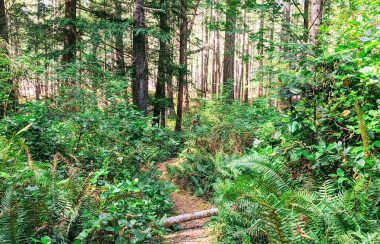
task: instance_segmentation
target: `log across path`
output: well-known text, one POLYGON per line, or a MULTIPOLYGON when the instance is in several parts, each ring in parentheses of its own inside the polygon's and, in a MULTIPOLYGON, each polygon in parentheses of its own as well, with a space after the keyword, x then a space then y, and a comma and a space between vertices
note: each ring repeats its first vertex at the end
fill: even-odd
MULTIPOLYGON (((195 197, 189 192, 182 190, 178 190, 170 195, 171 199, 174 204, 175 210, 177 215, 166 219, 165 224, 168 226, 175 224, 180 224, 181 230, 166 236, 165 241, 166 243, 185 244, 206 244, 213 243, 211 231, 203 226, 209 221, 210 217, 217 214, 217 209, 213 208, 211 204, 200 198, 195 197)), ((171 180, 168 174, 166 167, 167 165, 174 166, 178 164, 177 159, 172 159, 159 164, 157 168, 162 174, 162 178, 169 181, 171 180)))

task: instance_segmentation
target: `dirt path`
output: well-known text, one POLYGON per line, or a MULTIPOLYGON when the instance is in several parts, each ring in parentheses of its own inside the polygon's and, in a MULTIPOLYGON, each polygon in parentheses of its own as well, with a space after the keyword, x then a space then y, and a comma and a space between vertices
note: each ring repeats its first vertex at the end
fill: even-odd
MULTIPOLYGON (((208 218, 186 222, 181 224, 181 230, 175 233, 171 234, 165 237, 165 242, 171 244, 194 244, 192 243, 207 244, 212 243, 211 233, 209 229, 203 227, 205 223, 210 219, 208 218)), ((191 213, 196 211, 200 211, 205 210, 212 208, 211 204, 199 198, 195 197, 190 193, 182 190, 178 190, 171 194, 170 197, 175 206, 175 210, 178 215, 182 214, 191 213)), ((172 181, 169 176, 165 165, 170 165, 174 166, 178 164, 177 159, 172 159, 159 164, 157 168, 162 174, 162 178, 169 181, 172 181)))

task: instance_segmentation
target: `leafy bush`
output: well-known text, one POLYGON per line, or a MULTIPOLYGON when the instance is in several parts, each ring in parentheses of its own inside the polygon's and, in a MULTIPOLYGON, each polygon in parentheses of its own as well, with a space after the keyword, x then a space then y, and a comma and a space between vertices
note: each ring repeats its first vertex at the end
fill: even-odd
POLYGON ((143 165, 149 166, 159 160, 164 160, 175 155, 181 145, 179 136, 167 130, 150 126, 151 121, 130 107, 119 106, 104 110, 90 109, 68 114, 53 104, 36 102, 22 106, 16 115, 2 119, 0 124, 2 128, 0 139, 0 198, 2 202, 0 218, 0 239, 7 243, 31 242, 56 243, 86 243, 99 242, 132 243, 148 241, 159 241, 165 229, 160 223, 161 218, 172 208, 168 195, 172 191, 172 187, 159 180, 155 170, 140 171, 143 165))

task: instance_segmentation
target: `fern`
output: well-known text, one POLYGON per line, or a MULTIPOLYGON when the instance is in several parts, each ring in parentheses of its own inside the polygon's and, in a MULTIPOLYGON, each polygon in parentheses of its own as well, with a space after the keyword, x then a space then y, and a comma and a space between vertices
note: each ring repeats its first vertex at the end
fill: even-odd
POLYGON ((347 241, 355 243, 372 243, 379 238, 379 230, 377 214, 379 207, 370 200, 379 201, 377 185, 363 179, 355 182, 350 190, 338 191, 331 181, 326 181, 319 186, 317 192, 310 192, 306 190, 299 190, 291 188, 286 182, 286 178, 283 177, 281 164, 271 162, 267 159, 254 156, 233 161, 229 164, 236 177, 232 180, 219 181, 216 188, 218 193, 217 200, 220 212, 219 218, 225 223, 223 231, 231 236, 220 238, 224 241, 238 242, 247 237, 251 240, 264 239, 269 243, 337 243, 347 241))
POLYGON ((24 210, 18 206, 14 200, 14 189, 10 187, 5 193, 1 201, 0 222, 0 239, 2 243, 7 244, 12 244, 27 243, 28 231, 26 224, 26 214, 24 210))

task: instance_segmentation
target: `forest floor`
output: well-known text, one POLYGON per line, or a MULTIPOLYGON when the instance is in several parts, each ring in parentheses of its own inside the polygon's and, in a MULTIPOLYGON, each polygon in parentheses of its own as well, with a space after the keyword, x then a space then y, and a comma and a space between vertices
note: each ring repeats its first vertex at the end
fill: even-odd
MULTIPOLYGON (((212 243, 212 234, 210 229, 203 227, 209 221, 209 217, 204 219, 199 219, 190 221, 180 224, 181 229, 177 232, 170 234, 165 237, 165 242, 169 244, 207 244, 212 243)), ((177 191, 173 192, 170 196, 171 199, 174 204, 175 213, 179 215, 184 214, 205 210, 212 208, 211 204, 200 198, 194 197, 191 193, 181 189, 177 186, 177 191)), ((170 177, 167 170, 166 165, 174 166, 179 164, 177 159, 172 159, 167 161, 160 163, 157 168, 161 173, 162 179, 169 181, 173 181, 170 177)))

